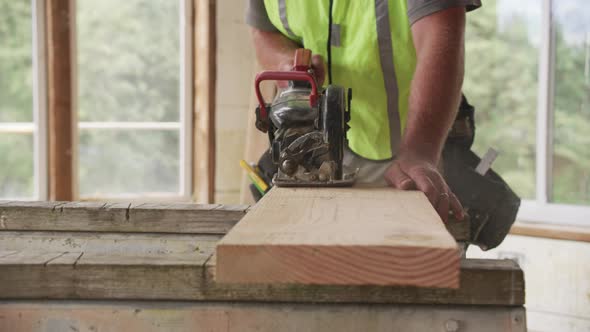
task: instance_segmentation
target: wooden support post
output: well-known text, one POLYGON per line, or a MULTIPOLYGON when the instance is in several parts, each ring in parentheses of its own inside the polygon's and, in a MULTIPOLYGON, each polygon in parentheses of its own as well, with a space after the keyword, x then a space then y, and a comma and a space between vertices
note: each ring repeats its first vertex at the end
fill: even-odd
POLYGON ((48 140, 49 154, 48 158, 49 172, 49 200, 74 200, 74 157, 75 111, 75 81, 74 77, 75 57, 74 53, 75 37, 75 20, 73 0, 48 0, 46 8, 47 35, 48 99, 48 140))
POLYGON ((215 112, 216 82, 216 0, 194 0, 194 21, 195 31, 194 35, 195 81, 194 126, 193 130, 194 136, 194 151, 193 162, 194 166, 193 183, 193 199, 199 203, 212 203, 214 199, 215 181, 215 112))

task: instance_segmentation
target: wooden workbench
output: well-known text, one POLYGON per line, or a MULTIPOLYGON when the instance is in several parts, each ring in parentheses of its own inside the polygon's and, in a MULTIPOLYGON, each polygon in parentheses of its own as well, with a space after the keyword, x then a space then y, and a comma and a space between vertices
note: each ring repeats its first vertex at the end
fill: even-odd
POLYGON ((460 288, 456 290, 403 287, 360 286, 226 285, 215 283, 213 276, 215 264, 214 249, 216 243, 247 211, 247 206, 198 205, 190 204, 129 204, 34 202, 0 202, 0 331, 270 331, 432 331, 526 331, 523 273, 514 262, 507 260, 463 260, 461 264, 460 288))

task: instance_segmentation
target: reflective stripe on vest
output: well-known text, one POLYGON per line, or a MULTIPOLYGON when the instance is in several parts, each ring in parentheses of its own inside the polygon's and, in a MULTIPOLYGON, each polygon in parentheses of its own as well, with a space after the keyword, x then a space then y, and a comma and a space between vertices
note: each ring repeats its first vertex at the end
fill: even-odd
MULTIPOLYGON (((410 87, 411 81, 415 67, 416 59, 407 13, 406 0, 333 0, 333 23, 339 25, 340 35, 340 46, 331 46, 333 84, 353 88, 350 129, 348 133, 350 148, 356 153, 368 159, 381 160, 390 158, 396 154, 407 117, 410 87)), ((301 44, 304 39, 303 46, 326 58, 327 52, 329 0, 265 0, 266 10, 273 25, 287 37, 301 44)))

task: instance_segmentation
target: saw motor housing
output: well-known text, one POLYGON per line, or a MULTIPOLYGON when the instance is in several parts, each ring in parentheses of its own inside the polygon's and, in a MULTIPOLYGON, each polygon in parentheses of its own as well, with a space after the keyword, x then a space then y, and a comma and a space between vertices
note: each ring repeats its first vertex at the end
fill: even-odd
POLYGON ((256 127, 269 135, 271 157, 278 169, 272 181, 276 186, 349 186, 353 184, 356 172, 346 173, 343 166, 343 157, 348 127, 347 123, 350 119, 351 90, 332 84, 322 91, 318 91, 318 84, 311 66, 311 51, 303 49, 298 49, 295 56, 295 63, 292 71, 265 71, 257 74, 255 86, 259 104, 256 110, 256 127), (272 103, 266 104, 260 92, 260 83, 265 80, 288 81, 288 87, 278 93, 272 103))

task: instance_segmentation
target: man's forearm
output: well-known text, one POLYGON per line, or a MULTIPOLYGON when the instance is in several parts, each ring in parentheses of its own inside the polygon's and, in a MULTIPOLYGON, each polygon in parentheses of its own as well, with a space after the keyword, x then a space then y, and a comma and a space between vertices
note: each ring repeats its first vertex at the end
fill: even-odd
POLYGON ((257 59, 261 66, 266 70, 288 70, 292 67, 294 51, 300 46, 294 42, 277 32, 269 32, 253 28, 252 31, 252 35, 255 47, 257 59))
POLYGON ((400 154, 412 155, 429 161, 434 164, 438 163, 444 142, 455 118, 460 100, 464 69, 464 36, 465 12, 464 8, 454 8, 425 18, 415 23, 412 27, 417 54, 417 66, 412 83, 407 123, 400 147, 400 154))

